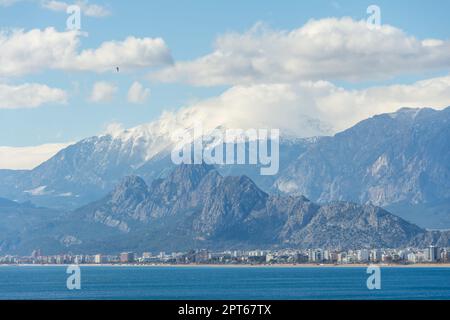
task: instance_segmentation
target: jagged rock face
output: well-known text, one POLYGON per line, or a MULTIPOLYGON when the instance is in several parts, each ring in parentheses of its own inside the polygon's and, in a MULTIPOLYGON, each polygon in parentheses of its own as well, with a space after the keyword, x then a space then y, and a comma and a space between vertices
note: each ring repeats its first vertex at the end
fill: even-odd
POLYGON ((187 165, 181 165, 166 179, 160 179, 153 182, 151 186, 152 199, 156 202, 159 202, 167 205, 177 200, 186 196, 190 192, 196 189, 200 183, 212 168, 211 166, 205 165, 195 165, 191 166, 187 165))
MULTIPOLYGON (((108 196, 68 214, 58 214, 56 219, 44 215, 39 223, 27 225, 27 233, 18 235, 9 229, 9 237, 0 236, 0 251, 15 250, 23 252, 39 246, 55 253, 70 250, 74 252, 114 252, 126 250, 186 250, 194 248, 266 248, 271 247, 347 249, 414 246, 423 247, 430 244, 449 245, 450 232, 428 232, 376 206, 342 202, 334 202, 322 205, 313 202, 303 196, 270 195, 259 189, 253 181, 245 176, 223 177, 212 167, 204 165, 181 165, 165 178, 156 180, 149 186, 138 176, 127 176, 108 196)), ((0 219, 2 212, 16 212, 3 217, 19 217, 17 206, 29 212, 28 205, 0 200, 0 219)))
POLYGON ((194 206, 201 209, 199 215, 194 219, 193 230, 201 236, 208 237, 216 235, 231 233, 239 233, 243 223, 248 217, 251 212, 262 210, 265 206, 268 195, 262 191, 248 178, 244 176, 238 177, 222 177, 216 172, 211 172, 201 183, 197 192, 194 193, 192 198, 194 206))
POLYGON ((370 205, 360 206, 353 203, 341 202, 321 206, 308 225, 302 228, 296 230, 289 240, 295 243, 307 243, 313 247, 349 248, 350 243, 353 248, 396 247, 403 247, 408 245, 412 238, 419 234, 423 233, 422 229, 399 218, 378 207, 370 205))
POLYGON ((115 227, 124 232, 129 232, 130 228, 124 218, 129 217, 138 220, 146 221, 147 217, 140 215, 140 208, 142 208, 144 202, 149 196, 148 188, 145 182, 140 178, 136 176, 129 176, 124 179, 115 189, 105 201, 100 201, 88 206, 89 217, 94 221, 103 223, 111 227, 115 227))
MULTIPOLYGON (((232 243, 242 245, 264 246, 278 245, 303 248, 317 247, 346 249, 355 248, 400 247, 412 243, 426 245, 437 239, 437 235, 431 236, 424 230, 378 207, 371 205, 359 205, 347 202, 335 202, 325 205, 319 205, 302 196, 271 196, 262 191, 248 177, 222 177, 217 171, 206 165, 182 165, 165 179, 157 180, 149 188, 139 177, 128 177, 107 197, 103 200, 78 210, 88 220, 99 222, 128 234, 147 230, 157 239, 163 234, 177 233, 187 243, 197 240, 214 247, 220 247, 224 243, 232 243)), ((441 235, 441 243, 446 241, 441 235)), ((184 247, 181 242, 177 246, 184 247)))
POLYGON ((136 176, 128 176, 118 185, 111 195, 111 204, 121 206, 125 208, 134 208, 145 199, 148 195, 148 188, 145 182, 140 178, 136 176))
POLYGON ((123 231, 130 232, 127 220, 132 219, 150 223, 158 219, 175 219, 180 216, 191 215, 196 218, 192 221, 193 232, 198 232, 200 236, 209 236, 223 228, 232 228, 235 223, 239 223, 254 209, 262 208, 267 195, 263 192, 247 177, 221 177, 211 166, 203 165, 181 165, 166 179, 155 180, 149 188, 143 180, 137 177, 127 177, 111 194, 101 201, 76 211, 81 212, 87 212, 88 216, 99 222, 105 221, 111 225, 111 221, 122 227, 123 231))

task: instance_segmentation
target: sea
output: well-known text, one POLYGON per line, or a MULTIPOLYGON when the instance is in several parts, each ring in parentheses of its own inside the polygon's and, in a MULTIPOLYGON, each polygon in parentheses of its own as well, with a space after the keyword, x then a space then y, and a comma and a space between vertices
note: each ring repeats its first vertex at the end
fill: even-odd
POLYGON ((224 300, 254 300, 351 299, 377 300, 382 299, 423 299, 430 300, 441 299, 450 300, 450 268, 432 267, 389 267, 381 268, 380 277, 380 289, 368 289, 367 280, 371 276, 364 267, 258 267, 160 266, 80 266, 79 289, 68 290, 67 281, 70 276, 66 266, 0 266, 0 299, 80 299, 84 300, 101 299, 123 299, 127 300, 144 299, 193 300, 213 299, 224 300))

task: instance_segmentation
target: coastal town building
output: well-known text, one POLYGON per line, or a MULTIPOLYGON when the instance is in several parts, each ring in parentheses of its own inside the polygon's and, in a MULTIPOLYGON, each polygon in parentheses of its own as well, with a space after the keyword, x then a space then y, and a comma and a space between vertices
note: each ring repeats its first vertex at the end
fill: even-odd
POLYGON ((98 253, 94 255, 80 254, 73 254, 41 255, 42 251, 37 249, 32 251, 30 256, 25 257, 10 255, 0 256, 0 264, 43 264, 47 265, 56 264, 114 264, 118 263, 125 264, 247 264, 251 265, 270 264, 370 264, 397 264, 401 265, 422 263, 427 264, 450 262, 450 248, 440 248, 436 246, 430 246, 426 248, 407 248, 391 249, 387 248, 370 249, 342 250, 316 248, 312 249, 281 249, 277 250, 265 249, 243 250, 230 250, 213 252, 206 249, 191 250, 186 252, 174 252, 170 253, 162 252, 154 254, 148 251, 138 254, 131 252, 125 252, 115 255, 98 253))

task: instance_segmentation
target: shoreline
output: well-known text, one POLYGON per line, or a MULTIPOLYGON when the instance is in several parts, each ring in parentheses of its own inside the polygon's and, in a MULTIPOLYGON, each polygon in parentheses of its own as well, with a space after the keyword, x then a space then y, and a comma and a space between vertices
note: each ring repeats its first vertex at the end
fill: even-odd
MULTIPOLYGON (((80 264, 79 267, 131 267, 154 268, 164 267, 185 268, 193 267, 194 268, 366 268, 372 266, 376 266, 382 268, 450 268, 450 263, 434 264, 428 264, 424 263, 401 265, 403 264, 262 264, 258 265, 244 264, 179 264, 165 264, 159 263, 161 264, 80 264)), ((0 264, 0 267, 66 267, 73 264, 0 264)))

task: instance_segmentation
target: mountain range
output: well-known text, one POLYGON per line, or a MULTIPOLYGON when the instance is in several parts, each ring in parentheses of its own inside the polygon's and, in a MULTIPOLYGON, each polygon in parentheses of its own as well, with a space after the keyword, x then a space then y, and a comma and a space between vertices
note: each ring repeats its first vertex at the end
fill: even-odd
MULTIPOLYGON (((164 179, 156 179, 148 186, 142 178, 135 176, 125 177, 112 192, 103 198, 71 212, 54 214, 49 220, 50 211, 38 221, 14 235, 0 238, 0 248, 5 252, 26 253, 37 247, 48 253, 69 252, 118 252, 126 250, 144 251, 149 250, 186 250, 194 248, 224 249, 229 248, 278 248, 282 247, 309 248, 327 248, 344 249, 419 246, 434 244, 445 246, 450 245, 450 232, 427 231, 371 204, 363 205, 342 201, 319 205, 302 196, 270 195, 259 189, 251 179, 245 176, 222 176, 212 166, 204 165, 180 165, 164 179)), ((4 220, 3 205, 0 201, 0 213, 4 220)))
MULTIPOLYGON (((224 165, 217 168, 222 175, 248 175, 264 192, 297 195, 301 194, 321 204, 337 200, 350 201, 362 204, 371 203, 385 208, 423 227, 432 228, 450 228, 450 107, 440 111, 429 108, 415 109, 404 108, 394 113, 380 115, 367 119, 344 131, 332 136, 297 139, 282 137, 280 141, 280 172, 274 176, 260 176, 258 166, 242 165, 224 165)), ((71 210, 96 200, 110 192, 126 175, 139 175, 148 185, 155 179, 164 177, 175 167, 170 158, 173 142, 164 126, 151 123, 116 133, 87 138, 64 149, 47 161, 32 170, 0 170, 0 196, 22 202, 31 201, 38 205, 59 209, 71 210)))
POLYGON ((401 246, 411 244, 447 243, 448 233, 424 229, 450 229, 450 107, 440 111, 428 108, 416 109, 403 108, 394 113, 377 115, 333 136, 298 139, 282 136, 280 142, 280 172, 273 176, 261 176, 259 165, 175 166, 169 157, 174 144, 164 126, 153 123, 118 132, 85 139, 62 150, 53 157, 32 170, 0 170, 0 252, 28 252, 38 245, 49 251, 80 250, 108 252, 118 250, 153 248, 162 250, 201 247, 295 246, 300 247, 325 246, 344 248, 355 246, 401 246))

